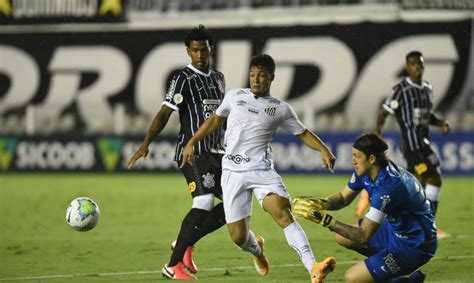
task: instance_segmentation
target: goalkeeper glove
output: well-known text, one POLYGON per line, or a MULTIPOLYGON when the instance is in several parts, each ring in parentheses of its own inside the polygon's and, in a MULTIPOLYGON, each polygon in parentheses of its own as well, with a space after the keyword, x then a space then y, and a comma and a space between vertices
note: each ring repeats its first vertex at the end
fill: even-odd
POLYGON ((292 211, 295 216, 302 217, 306 219, 322 225, 331 229, 335 223, 335 219, 331 215, 327 214, 324 210, 320 210, 311 205, 304 202, 294 201, 292 211))
POLYGON ((295 197, 293 201, 292 200, 293 204, 298 203, 304 203, 304 204, 312 207, 313 208, 320 210, 327 210, 329 207, 329 203, 327 199, 317 198, 309 196, 301 196, 299 197, 295 197))

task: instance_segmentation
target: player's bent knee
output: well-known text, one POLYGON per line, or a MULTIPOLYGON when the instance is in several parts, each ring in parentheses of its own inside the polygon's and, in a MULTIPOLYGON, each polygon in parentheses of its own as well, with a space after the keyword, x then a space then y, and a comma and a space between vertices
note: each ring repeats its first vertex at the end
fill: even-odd
POLYGON ((214 195, 212 194, 207 194, 205 195, 197 196, 193 198, 193 203, 192 208, 200 209, 208 211, 211 211, 214 206, 214 195))

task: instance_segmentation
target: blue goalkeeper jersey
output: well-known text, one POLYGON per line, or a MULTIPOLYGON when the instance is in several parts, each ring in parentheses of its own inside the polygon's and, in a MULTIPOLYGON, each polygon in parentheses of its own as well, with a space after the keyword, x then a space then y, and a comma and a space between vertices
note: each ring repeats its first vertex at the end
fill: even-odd
POLYGON ((359 176, 354 172, 351 179, 348 184, 348 187, 353 190, 359 191, 364 188, 367 190, 370 198, 370 206, 382 212, 386 215, 385 221, 387 221, 398 237, 405 240, 415 247, 425 242, 436 238, 436 229, 434 215, 430 202, 426 198, 422 185, 419 182, 412 174, 390 161, 389 164, 380 171, 375 181, 372 181, 368 175, 359 176))

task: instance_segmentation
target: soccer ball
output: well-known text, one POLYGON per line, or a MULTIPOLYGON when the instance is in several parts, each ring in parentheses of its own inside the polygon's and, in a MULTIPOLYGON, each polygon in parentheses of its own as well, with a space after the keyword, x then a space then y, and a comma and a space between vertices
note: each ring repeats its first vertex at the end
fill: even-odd
POLYGON ((78 231, 88 231, 92 229, 97 225, 100 215, 100 211, 98 206, 92 199, 85 197, 79 197, 70 202, 66 212, 66 220, 69 225, 74 229, 78 231))

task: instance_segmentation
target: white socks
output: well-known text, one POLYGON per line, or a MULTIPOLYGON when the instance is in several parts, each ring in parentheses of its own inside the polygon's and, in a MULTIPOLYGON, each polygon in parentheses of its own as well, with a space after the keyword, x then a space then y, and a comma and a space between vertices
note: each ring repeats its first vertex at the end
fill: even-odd
POLYGON ((246 251, 251 253, 255 256, 260 256, 262 252, 261 249, 260 245, 256 242, 255 235, 250 229, 247 241, 239 247, 241 250, 246 251))
POLYGON ((428 183, 425 187, 425 193, 428 200, 433 201, 437 201, 439 200, 440 190, 442 188, 429 184, 428 183))
POLYGON ((298 223, 295 221, 283 229, 285 236, 290 247, 293 248, 300 258, 300 259, 308 271, 311 272, 311 268, 316 262, 313 254, 307 237, 304 231, 298 223))

